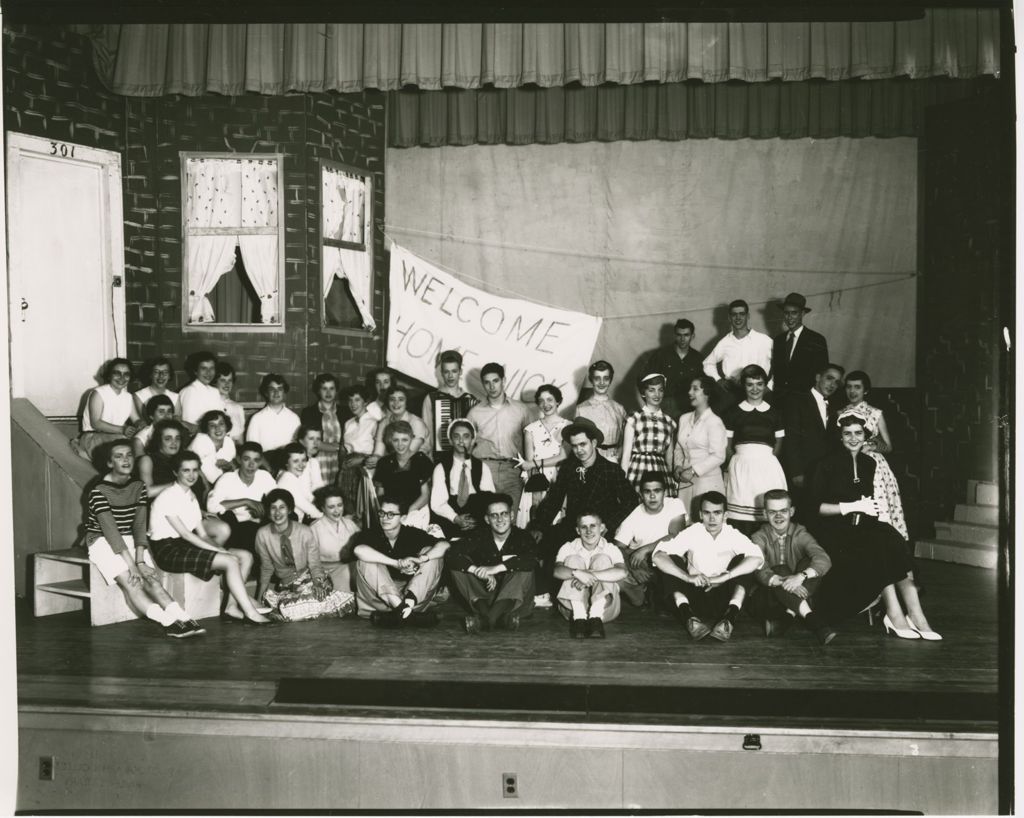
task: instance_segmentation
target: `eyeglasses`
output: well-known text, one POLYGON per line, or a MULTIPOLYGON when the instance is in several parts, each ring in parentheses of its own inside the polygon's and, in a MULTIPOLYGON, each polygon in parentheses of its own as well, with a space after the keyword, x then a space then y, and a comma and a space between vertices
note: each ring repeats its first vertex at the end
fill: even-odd
POLYGON ((400 512, 387 511, 381 510, 377 512, 379 519, 386 519, 390 520, 401 516, 400 512))
POLYGON ((511 517, 510 511, 501 511, 503 512, 488 513, 486 516, 490 518, 502 519, 511 517))

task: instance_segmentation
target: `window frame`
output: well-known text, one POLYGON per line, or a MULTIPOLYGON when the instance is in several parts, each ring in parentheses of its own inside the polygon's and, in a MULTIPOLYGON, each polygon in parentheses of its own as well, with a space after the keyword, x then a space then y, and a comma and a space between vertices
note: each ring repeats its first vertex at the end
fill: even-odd
POLYGON ((370 255, 371 283, 369 298, 370 313, 374 313, 376 305, 376 288, 378 273, 374 251, 374 216, 375 208, 374 195, 375 191, 372 172, 367 169, 329 159, 321 158, 318 165, 317 194, 317 224, 320 271, 318 287, 318 295, 321 331, 325 334, 343 336, 369 338, 377 331, 361 327, 336 327, 327 325, 326 304, 326 296, 323 292, 322 279, 324 264, 324 247, 329 246, 358 250, 360 245, 335 239, 326 239, 323 234, 323 176, 325 169, 339 171, 360 177, 365 187, 366 223, 369 227, 370 237, 363 251, 370 255))
POLYGON ((279 152, 269 153, 214 152, 208 151, 179 151, 181 199, 181 325, 183 333, 221 333, 283 334, 286 330, 285 247, 285 222, 284 168, 285 154, 279 152), (280 321, 274 324, 252 323, 194 323, 189 323, 188 242, 190 235, 268 235, 270 230, 266 228, 201 228, 190 230, 187 225, 186 206, 189 182, 187 172, 188 161, 194 159, 236 160, 269 159, 276 160, 278 175, 277 193, 278 199, 278 288, 280 321))

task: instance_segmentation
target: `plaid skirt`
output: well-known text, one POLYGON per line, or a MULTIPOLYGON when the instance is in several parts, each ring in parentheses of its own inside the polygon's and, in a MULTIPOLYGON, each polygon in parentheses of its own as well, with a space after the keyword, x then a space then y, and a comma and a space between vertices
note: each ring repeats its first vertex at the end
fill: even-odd
POLYGON ((320 466, 322 477, 326 485, 334 485, 338 479, 339 467, 339 459, 338 452, 328 452, 320 451, 316 457, 320 466))
POLYGON ((168 573, 190 573, 205 581, 217 575, 212 565, 217 552, 199 548, 181 538, 154 540, 149 543, 151 553, 158 568, 168 573))

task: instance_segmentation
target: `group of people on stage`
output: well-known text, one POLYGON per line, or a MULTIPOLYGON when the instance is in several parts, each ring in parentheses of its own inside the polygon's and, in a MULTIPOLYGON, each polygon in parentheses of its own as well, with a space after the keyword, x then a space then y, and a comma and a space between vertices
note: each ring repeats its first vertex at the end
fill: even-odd
POLYGON ((288 382, 282 375, 266 374, 259 387, 266 405, 248 419, 233 398, 234 369, 208 352, 196 353, 186 366, 193 380, 178 394, 171 389, 172 367, 163 357, 147 363, 143 388, 131 394, 132 364, 115 358, 89 397, 77 450, 107 467, 89 493, 87 531, 90 556, 108 582, 119 584, 135 610, 161 623, 172 637, 203 631, 162 589, 154 568, 208 578, 222 573, 228 592, 224 615, 252 624, 355 612, 387 628, 435 623, 434 605, 450 591, 464 607, 466 632, 516 628, 535 608, 557 606, 574 638, 601 637, 625 600, 674 612, 692 639, 728 640, 744 606, 772 637, 797 620, 828 645, 841 621, 881 601, 886 631, 907 639, 940 640, 919 604, 897 482, 883 455, 892 449, 882 413, 865 402, 872 386, 868 374, 831 363, 826 338, 803 325, 807 301, 794 292, 781 302, 784 330, 775 340, 748 327, 749 306, 739 299, 729 304, 730 331, 704 360, 692 347, 695 326, 684 318, 675 324, 675 344, 650 356, 637 382, 642 408, 630 414, 610 396, 615 370, 604 360, 589 366, 590 394, 571 421, 559 414, 563 393, 551 383, 535 390, 535 410, 507 395, 503 364, 488 362, 480 371, 483 401, 463 389, 462 355, 449 349, 438 356, 439 385, 413 413, 408 392, 383 369, 370 374, 372 386, 341 386, 333 375, 314 379, 315 401, 297 414, 287 406, 288 382), (829 401, 843 386, 849 403, 837 410, 829 401), (250 597, 245 582, 258 565, 256 592, 250 597))

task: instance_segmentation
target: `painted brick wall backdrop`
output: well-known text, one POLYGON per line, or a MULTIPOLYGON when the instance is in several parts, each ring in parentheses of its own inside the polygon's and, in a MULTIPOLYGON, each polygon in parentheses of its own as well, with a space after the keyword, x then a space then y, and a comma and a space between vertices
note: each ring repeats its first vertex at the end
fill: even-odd
POLYGON ((63 27, 4 26, 5 129, 117 151, 123 156, 126 297, 129 358, 137 362, 165 353, 176 364, 179 386, 185 384, 184 359, 191 352, 206 348, 231 361, 238 371, 236 399, 254 402, 260 377, 271 370, 287 374, 293 387, 289 402, 297 407, 307 402, 307 386, 318 371, 333 371, 344 383, 360 380, 383 359, 386 264, 382 233, 375 230, 374 262, 378 275, 373 307, 378 333, 323 331, 321 318, 318 202, 320 159, 330 159, 366 169, 373 174, 376 219, 383 222, 385 194, 384 166, 385 115, 383 94, 299 94, 282 96, 124 98, 106 92, 95 75, 87 39, 63 27), (236 151, 243 154, 284 153, 285 223, 285 332, 280 334, 183 332, 181 321, 182 272, 180 151, 236 151))

